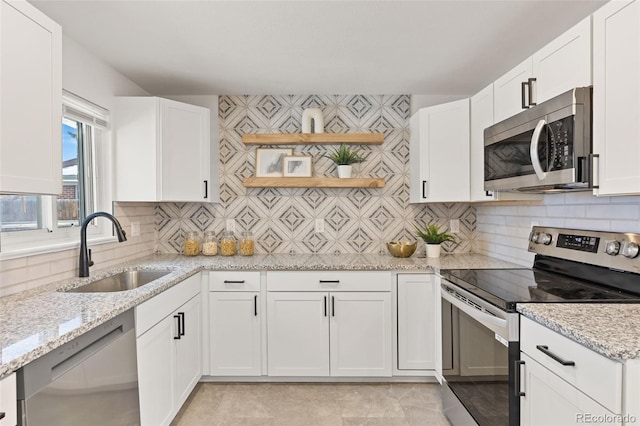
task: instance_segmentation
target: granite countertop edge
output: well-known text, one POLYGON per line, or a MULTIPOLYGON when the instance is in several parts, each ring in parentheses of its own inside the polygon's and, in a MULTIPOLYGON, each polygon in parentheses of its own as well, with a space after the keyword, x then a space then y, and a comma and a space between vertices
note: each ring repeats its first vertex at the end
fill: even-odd
POLYGON ((623 361, 640 358, 640 304, 613 304, 565 303, 561 304, 549 303, 527 303, 517 305, 517 311, 523 315, 564 336, 606 357, 614 360, 623 361), (637 330, 634 334, 630 330, 637 330))
POLYGON ((354 271, 361 270, 377 271, 437 273, 441 269, 504 268, 517 266, 512 263, 477 254, 446 255, 438 259, 412 258, 403 259, 385 255, 344 254, 340 255, 304 255, 259 255, 248 257, 207 257, 203 256, 189 257, 178 255, 153 255, 129 261, 98 271, 92 271, 92 276, 87 278, 75 278, 55 282, 30 290, 0 298, 0 323, 5 324, 0 331, 0 346, 2 357, 0 368, 0 378, 5 377, 23 366, 122 313, 140 304, 191 276, 203 271, 282 271, 305 270, 309 271, 336 270, 354 271), (63 291, 77 287, 120 272, 137 269, 157 269, 170 271, 168 275, 135 290, 113 293, 68 293, 63 291))

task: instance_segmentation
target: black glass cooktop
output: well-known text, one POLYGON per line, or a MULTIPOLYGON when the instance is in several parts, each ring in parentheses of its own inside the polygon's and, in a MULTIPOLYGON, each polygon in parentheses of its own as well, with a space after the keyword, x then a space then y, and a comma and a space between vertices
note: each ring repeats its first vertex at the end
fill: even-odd
POLYGON ((608 288, 562 275, 534 269, 483 269, 479 270, 444 270, 440 272, 444 278, 489 302, 503 310, 514 311, 516 303, 531 303, 542 302, 547 303, 560 302, 565 303, 574 302, 587 303, 591 302, 610 303, 620 302, 633 303, 640 303, 640 295, 608 288))

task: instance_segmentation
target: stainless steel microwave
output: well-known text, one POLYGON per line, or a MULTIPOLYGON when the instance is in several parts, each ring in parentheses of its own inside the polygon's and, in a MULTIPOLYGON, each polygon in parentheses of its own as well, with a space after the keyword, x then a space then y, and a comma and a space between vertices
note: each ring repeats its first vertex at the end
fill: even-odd
POLYGON ((592 87, 583 87, 573 89, 485 129, 484 134, 484 185, 486 191, 506 191, 539 192, 588 190, 593 188, 592 122, 592 87))

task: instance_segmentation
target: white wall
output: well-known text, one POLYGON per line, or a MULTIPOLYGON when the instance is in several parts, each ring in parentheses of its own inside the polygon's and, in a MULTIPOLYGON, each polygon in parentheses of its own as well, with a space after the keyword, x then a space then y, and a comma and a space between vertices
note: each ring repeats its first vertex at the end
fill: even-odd
POLYGON ((474 251, 527 266, 532 266, 533 254, 527 252, 528 236, 533 224, 546 226, 605 231, 640 233, 640 197, 596 197, 587 192, 578 193, 546 194, 541 203, 531 204, 476 204, 477 222, 474 251))
MULTIPOLYGON (((63 88, 81 97, 113 112, 114 95, 147 95, 144 90, 126 78, 73 40, 65 36, 63 40, 63 88)), ((0 282, 0 296, 11 294, 59 280, 68 279, 77 275, 78 261, 78 248, 73 249, 0 261, 0 268, 2 275, 0 282)), ((119 203, 114 207, 113 212, 126 230, 130 230, 130 222, 135 220, 141 224, 141 236, 133 237, 129 234, 128 241, 123 243, 111 243, 91 246, 95 265, 91 270, 91 276, 98 270, 129 260, 152 254, 155 249, 154 203, 119 203)), ((108 181, 101 183, 110 188, 112 182, 108 181)))

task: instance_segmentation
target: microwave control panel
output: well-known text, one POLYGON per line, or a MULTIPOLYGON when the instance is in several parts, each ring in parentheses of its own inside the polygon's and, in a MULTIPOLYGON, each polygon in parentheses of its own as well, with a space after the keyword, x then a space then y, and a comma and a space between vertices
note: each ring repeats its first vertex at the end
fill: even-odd
POLYGON ((550 170, 560 170, 574 167, 573 151, 573 147, 571 143, 573 139, 573 131, 574 117, 570 116, 560 120, 549 123, 547 127, 550 156, 550 170))

